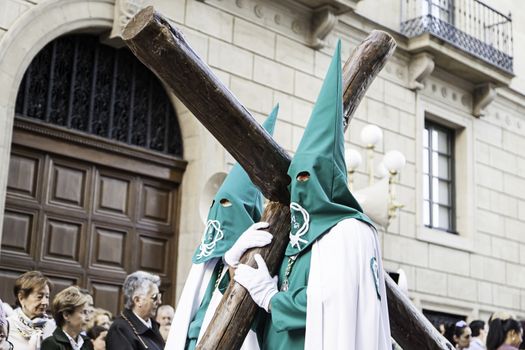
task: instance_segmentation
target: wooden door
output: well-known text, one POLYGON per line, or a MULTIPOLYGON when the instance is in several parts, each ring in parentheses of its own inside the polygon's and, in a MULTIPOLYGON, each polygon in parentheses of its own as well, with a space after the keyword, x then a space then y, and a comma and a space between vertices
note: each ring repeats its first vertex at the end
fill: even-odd
POLYGON ((87 146, 83 141, 91 140, 89 136, 71 135, 64 131, 47 126, 39 126, 40 131, 45 129, 56 137, 52 137, 27 128, 32 123, 18 123, 11 152, 0 259, 0 294, 11 303, 15 300, 12 294, 13 282, 21 273, 35 268, 51 278, 55 286, 52 295, 73 283, 92 291, 96 306, 117 313, 122 307, 121 285, 126 275, 137 270, 145 270, 161 276, 164 303, 174 303, 174 288, 179 194, 178 190, 183 168, 180 161, 173 160, 170 167, 166 156, 159 156, 147 151, 131 150, 112 144, 111 153, 107 149, 111 141, 93 140, 87 146))

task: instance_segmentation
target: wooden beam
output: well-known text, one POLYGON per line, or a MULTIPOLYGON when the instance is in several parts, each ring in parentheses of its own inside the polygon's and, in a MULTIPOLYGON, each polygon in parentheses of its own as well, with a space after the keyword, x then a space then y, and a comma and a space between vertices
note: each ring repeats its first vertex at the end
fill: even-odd
MULTIPOLYGON (((269 247, 248 251, 241 261, 255 266, 253 255, 258 252, 265 258, 271 272, 276 273, 288 241, 290 219, 287 169, 291 158, 259 125, 250 114, 213 73, 185 41, 181 33, 155 12, 152 7, 147 7, 137 14, 123 31, 123 38, 134 54, 155 73, 232 155, 241 164, 264 195, 272 201, 265 210, 262 218, 270 222, 270 229, 275 238, 269 247)), ((369 86, 395 49, 395 41, 386 32, 374 31, 354 52, 343 71, 344 91, 344 108, 347 124, 369 86)), ((228 288, 211 323, 197 349, 239 349, 247 332, 257 308, 244 288, 233 281, 228 288)), ((428 349, 447 349, 437 339, 429 324, 417 319, 419 333, 406 334, 404 326, 398 324, 414 317, 418 312, 408 300, 401 298, 396 284, 387 283, 389 308, 394 311, 389 313, 394 338, 408 350, 421 348, 409 346, 412 336, 424 338, 428 349)))
POLYGON ((392 335, 399 345, 405 350, 416 350, 420 349, 431 350, 453 350, 455 349, 438 331, 430 322, 413 304, 410 300, 398 287, 389 275, 385 273, 385 278, 391 330, 392 335))
POLYGON ((249 112, 224 85, 186 42, 181 32, 174 28, 150 6, 139 12, 124 29, 122 36, 133 53, 165 83, 168 87, 231 154, 248 173, 253 183, 259 187, 267 199, 285 203, 290 200, 287 188, 289 180, 286 174, 290 159, 288 155, 256 121, 249 112))

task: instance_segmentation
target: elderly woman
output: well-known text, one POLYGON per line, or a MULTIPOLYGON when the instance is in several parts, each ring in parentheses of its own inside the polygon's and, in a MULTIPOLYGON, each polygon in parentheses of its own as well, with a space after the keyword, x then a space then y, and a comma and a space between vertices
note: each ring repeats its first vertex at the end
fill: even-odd
POLYGON ((107 310, 100 308, 95 308, 93 313, 91 322, 89 324, 88 329, 92 328, 96 326, 101 326, 107 330, 109 330, 110 327, 112 322, 113 316, 111 312, 107 310))
POLYGON ((52 282, 39 271, 30 271, 23 274, 15 281, 14 292, 17 307, 14 311, 8 318, 10 326, 10 340, 13 344, 15 350, 34 350, 39 349, 42 340, 51 335, 56 327, 55 322, 45 314, 49 305, 49 296, 52 282))
POLYGON ((159 293, 160 279, 158 276, 142 271, 137 271, 127 276, 124 282, 123 289, 125 306, 124 310, 115 320, 112 324, 108 332, 106 339, 106 344, 107 350, 136 350, 140 349, 159 350, 164 350, 164 341, 159 331, 159 324, 154 320, 156 311, 161 302, 161 294, 159 293))
POLYGON ((51 337, 46 338, 42 343, 41 350, 93 350, 93 345, 89 338, 80 334, 85 328, 89 317, 87 309, 88 300, 78 287, 72 286, 63 290, 56 295, 53 301, 53 314, 57 327, 51 337))

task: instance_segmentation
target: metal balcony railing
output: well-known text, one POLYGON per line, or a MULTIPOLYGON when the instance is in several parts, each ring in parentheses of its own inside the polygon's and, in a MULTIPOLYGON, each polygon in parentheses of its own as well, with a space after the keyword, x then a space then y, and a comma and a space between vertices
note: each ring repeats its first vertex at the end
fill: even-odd
POLYGON ((402 13, 401 32, 408 37, 414 37, 425 33, 429 33, 477 57, 510 73, 513 73, 513 43, 511 14, 505 15, 499 12, 478 0, 401 0, 402 5, 401 9, 402 13))

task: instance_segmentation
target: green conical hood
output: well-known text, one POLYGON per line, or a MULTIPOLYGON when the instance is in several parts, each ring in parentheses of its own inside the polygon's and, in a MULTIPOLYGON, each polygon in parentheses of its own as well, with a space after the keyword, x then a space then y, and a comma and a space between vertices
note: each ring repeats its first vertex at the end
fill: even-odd
POLYGON ((288 174, 291 179, 290 189, 291 197, 291 223, 290 242, 287 247, 286 256, 298 254, 340 221, 347 218, 355 218, 368 223, 372 223, 363 213, 358 203, 350 192, 347 186, 347 174, 344 153, 343 107, 342 98, 342 76, 340 52, 340 42, 338 42, 333 58, 309 121, 295 155, 289 167, 288 174), (302 173, 310 175, 307 181, 298 181, 298 175, 302 173))
MULTIPOLYGON (((205 262, 216 257, 222 257, 231 247, 243 232, 254 223, 259 221, 262 213, 263 197, 259 190, 251 181, 248 175, 241 166, 237 163, 233 167, 216 194, 209 211, 206 226, 199 246, 194 253, 192 260, 196 264, 205 262)), ((276 105, 263 124, 268 133, 272 135, 280 105, 276 105)))

